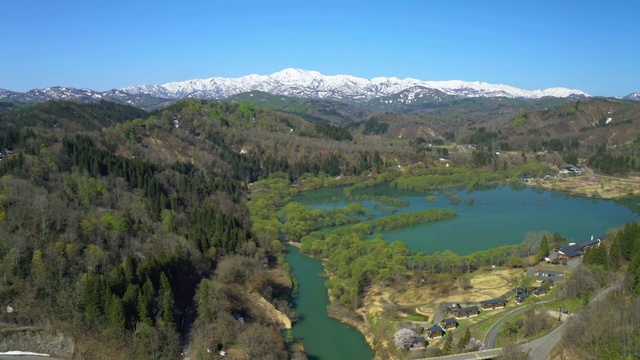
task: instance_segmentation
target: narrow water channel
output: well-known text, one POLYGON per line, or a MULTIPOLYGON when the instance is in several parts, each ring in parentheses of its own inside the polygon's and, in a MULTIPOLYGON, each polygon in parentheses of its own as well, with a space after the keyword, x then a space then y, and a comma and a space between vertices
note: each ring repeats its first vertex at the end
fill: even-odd
POLYGON ((290 264, 293 274, 299 282, 298 295, 294 303, 294 308, 299 315, 299 318, 292 330, 295 337, 303 339, 306 354, 310 360, 365 360, 372 359, 374 354, 366 342, 364 336, 355 329, 336 320, 331 318, 327 314, 327 308, 329 304, 327 289, 324 284, 327 279, 320 276, 324 271, 321 261, 303 256, 297 248, 290 245, 287 249, 286 261, 290 264))

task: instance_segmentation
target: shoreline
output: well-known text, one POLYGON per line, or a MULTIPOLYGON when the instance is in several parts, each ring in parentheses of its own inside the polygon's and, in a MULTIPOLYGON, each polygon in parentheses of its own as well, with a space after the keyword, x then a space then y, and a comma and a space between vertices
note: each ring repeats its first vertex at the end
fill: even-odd
MULTIPOLYGON (((589 177, 585 176, 567 178, 560 182, 544 183, 542 179, 534 179, 534 182, 516 184, 519 186, 586 198, 618 201, 640 197, 640 178, 632 179, 619 178, 599 175, 597 181, 588 181, 589 177), (579 186, 584 183, 590 186, 579 186)), ((333 298, 329 294, 326 288, 330 305, 326 311, 329 317, 356 329, 364 337, 367 344, 373 352, 375 359, 379 359, 380 344, 376 344, 374 336, 370 333, 371 325, 368 321, 367 311, 373 303, 366 303, 366 296, 364 297, 362 306, 354 310, 350 310, 343 307, 333 298), (342 313, 347 310, 347 314, 342 313)), ((288 240, 287 244, 301 249, 303 243, 288 240)), ((507 180, 503 185, 515 185, 507 180)), ((318 260, 322 260, 324 269, 324 262, 328 259, 320 259, 309 257, 318 260)), ((328 273, 327 277, 334 277, 328 273)))
MULTIPOLYGON (((366 307, 366 305, 351 313, 360 317, 363 320, 358 321, 349 317, 338 315, 336 311, 330 311, 330 309, 340 305, 336 303, 335 299, 329 295, 329 289, 325 287, 326 289, 326 295, 329 300, 330 305, 326 311, 327 316, 353 328, 363 335, 367 344, 371 349, 374 354, 374 360, 376 357, 376 351, 374 347, 374 340, 369 331, 370 325, 366 320, 366 314, 362 313, 366 307)), ((332 276, 328 274, 324 265, 327 259, 318 259, 302 254, 304 256, 313 259, 321 261, 324 270, 327 277, 331 278, 332 276)), ((299 242, 289 241, 286 243, 299 249, 301 248, 303 244, 299 242)), ((295 326, 294 322, 293 326, 295 326)))

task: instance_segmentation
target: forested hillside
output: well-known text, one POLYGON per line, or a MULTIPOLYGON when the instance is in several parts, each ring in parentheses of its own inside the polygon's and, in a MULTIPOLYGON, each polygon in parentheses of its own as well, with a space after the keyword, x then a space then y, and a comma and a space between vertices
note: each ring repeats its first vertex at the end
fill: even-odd
POLYGON ((76 352, 86 358, 174 359, 186 344, 182 337, 191 325, 194 358, 211 346, 247 352, 252 358, 284 358, 295 355, 292 339, 285 340, 279 331, 290 326, 290 319, 296 319, 290 307, 292 285, 280 254, 281 248, 252 230, 245 203, 250 194, 247 184, 277 172, 295 181, 304 174, 325 174, 358 173, 369 168, 373 153, 334 154, 333 147, 351 139, 348 131, 326 125, 321 127, 296 117, 273 113, 244 104, 185 101, 153 114, 111 103, 86 104, 51 102, 2 112, 0 147, 4 149, 0 167, 0 255, 2 259, 0 301, 15 310, 2 315, 2 323, 19 325, 50 324, 46 331, 57 331, 78 340, 76 352), (299 151, 292 157, 292 149, 304 145, 312 150, 317 143, 317 151, 299 151), (238 318, 242 316, 245 326, 239 326, 238 318))

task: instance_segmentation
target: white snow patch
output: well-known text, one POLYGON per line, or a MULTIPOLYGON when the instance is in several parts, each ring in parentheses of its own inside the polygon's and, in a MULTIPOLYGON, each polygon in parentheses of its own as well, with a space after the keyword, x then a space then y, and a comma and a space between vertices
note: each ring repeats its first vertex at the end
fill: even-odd
MULTIPOLYGON (((573 95, 590 96, 582 91, 556 87, 547 89, 530 91, 501 84, 493 84, 476 81, 471 82, 459 80, 441 81, 424 81, 410 78, 402 79, 394 77, 378 77, 371 79, 360 78, 349 75, 324 75, 318 72, 298 69, 287 69, 268 75, 249 75, 237 78, 221 78, 197 79, 160 85, 144 85, 127 87, 120 90, 132 94, 146 93, 154 96, 174 99, 186 97, 221 99, 239 93, 257 90, 272 94, 299 97, 306 97, 365 100, 396 94, 411 87, 420 87, 439 90, 446 94, 462 97, 492 97, 501 96, 513 98, 538 98, 547 96, 566 97, 573 95)), ((415 99, 415 94, 409 94, 409 100, 415 99)))
POLYGON ((39 356, 48 357, 51 355, 47 354, 37 353, 32 352, 16 351, 9 351, 7 352, 0 352, 0 355, 22 356, 39 356))

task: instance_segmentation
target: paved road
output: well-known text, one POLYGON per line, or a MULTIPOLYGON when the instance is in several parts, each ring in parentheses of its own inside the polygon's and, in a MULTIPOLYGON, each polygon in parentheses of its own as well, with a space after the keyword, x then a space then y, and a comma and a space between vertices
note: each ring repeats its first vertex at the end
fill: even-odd
POLYGON ((471 360, 476 359, 474 360, 485 359, 492 359, 501 355, 502 349, 489 349, 491 350, 477 351, 479 352, 456 354, 452 355, 448 355, 423 359, 422 360, 432 359, 445 360, 471 360))
POLYGON ((527 309, 534 305, 546 303, 553 301, 557 299, 557 297, 551 299, 535 303, 535 304, 523 306, 515 309, 508 313, 495 323, 494 324, 487 333, 484 340, 485 346, 489 349, 495 348, 500 331, 501 326, 507 318, 514 314, 522 312, 527 309))
MULTIPOLYGON (((523 345, 524 349, 530 350, 531 357, 535 360, 539 359, 543 360, 548 358, 549 354, 562 337, 564 330, 565 324, 563 323, 548 334, 523 345)), ((501 324, 506 318, 514 313, 519 312, 527 308, 526 306, 513 311, 502 318, 490 329, 485 338, 485 345, 489 348, 494 348, 499 332, 498 330, 501 324)), ((610 292, 621 287, 620 283, 613 285, 597 294, 595 297, 590 300, 588 306, 593 306, 593 304, 604 298, 610 292)), ((552 299, 543 302, 535 303, 538 304, 545 303, 556 299, 552 299)))
POLYGON ((560 340, 564 332, 565 323, 563 323, 552 331, 544 336, 527 343, 522 347, 525 349, 530 351, 529 354, 532 359, 537 360, 546 360, 548 357, 551 351, 560 340))
MULTIPOLYGON (((549 354, 562 337, 566 323, 562 323, 560 326, 544 336, 525 344, 523 348, 530 350, 531 357, 535 360, 539 359, 544 360, 548 358, 549 354)), ((621 287, 620 283, 613 285, 599 293, 589 302, 588 307, 592 306, 600 300, 604 299, 605 296, 612 291, 621 287)))

